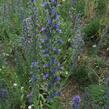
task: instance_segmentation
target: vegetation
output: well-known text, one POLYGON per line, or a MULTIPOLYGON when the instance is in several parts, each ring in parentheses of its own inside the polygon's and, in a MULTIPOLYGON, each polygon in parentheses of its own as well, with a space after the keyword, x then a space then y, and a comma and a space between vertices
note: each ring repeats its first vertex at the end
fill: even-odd
POLYGON ((1 0, 0 3, 0 109, 108 109, 109 107, 109 42, 109 4, 109 0, 1 0))

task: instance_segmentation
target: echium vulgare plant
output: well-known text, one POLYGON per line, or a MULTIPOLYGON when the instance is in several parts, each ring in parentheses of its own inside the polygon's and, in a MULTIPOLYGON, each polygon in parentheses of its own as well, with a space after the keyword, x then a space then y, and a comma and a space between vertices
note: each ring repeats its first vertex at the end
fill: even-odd
MULTIPOLYGON (((24 80, 28 81, 26 80, 28 80, 27 78, 29 74, 27 74, 28 71, 27 66, 29 66, 31 55, 31 51, 32 45, 31 45, 33 38, 33 30, 32 32, 33 28, 33 22, 31 18, 32 16, 27 17, 25 14, 24 16, 22 14, 24 13, 20 13, 21 15, 19 16, 23 16, 20 20, 23 20, 21 21, 22 25, 21 23, 22 27, 22 31, 20 35, 22 36, 21 39, 22 37, 21 41, 21 45, 20 47, 16 47, 15 52, 16 57, 16 61, 18 73, 19 78, 21 83, 25 83, 24 80), (27 73, 24 73, 25 71, 27 73), (22 46, 22 50, 21 48, 22 46), (22 71, 23 73, 21 73, 22 71)), ((21 2, 19 1, 17 0, 17 2, 21 2)), ((22 2, 21 3, 23 6, 22 2)), ((18 11, 17 9, 16 11, 18 11)))
POLYGON ((60 20, 58 12, 58 1, 56 0, 44 0, 42 6, 43 4, 44 12, 46 15, 46 24, 44 28, 43 26, 41 30, 42 34, 46 37, 40 40, 42 40, 42 54, 44 58, 44 67, 43 65, 44 69, 44 77, 46 81, 47 79, 47 84, 48 98, 47 100, 48 102, 53 100, 55 97, 60 95, 60 90, 59 92, 60 87, 60 83, 61 77, 60 79, 59 71, 62 70, 62 67, 59 61, 59 56, 61 52, 60 46, 61 48, 61 42, 60 38, 57 38, 57 34, 58 36, 61 32, 60 27, 60 20))
MULTIPOLYGON (((29 58, 33 59, 31 58, 33 58, 31 55, 35 55, 34 57, 36 57, 36 51, 37 53, 36 49, 37 47, 36 43, 37 45, 37 39, 36 34, 37 34, 36 30, 37 26, 36 23, 37 25, 37 18, 38 20, 37 13, 37 7, 35 5, 36 2, 32 0, 30 0, 28 3, 29 9, 31 9, 27 11, 29 11, 29 16, 24 19, 23 22, 23 30, 22 34, 23 38, 23 46, 25 51, 25 55, 27 60, 30 61, 29 58)), ((32 60, 36 61, 34 59, 32 60)))
POLYGON ((81 22, 81 15, 79 12, 76 16, 75 20, 75 24, 74 31, 75 29, 74 38, 72 40, 72 47, 73 51, 72 55, 73 53, 72 58, 71 71, 72 71, 77 67, 78 57, 78 55, 79 57, 81 53, 83 50, 84 46, 85 42, 84 44, 83 34, 81 30, 82 27, 81 22))
MULTIPOLYGON (((28 5, 30 10, 30 14, 29 12, 30 16, 28 18, 24 19, 23 24, 23 36, 24 40, 23 38, 24 44, 23 42, 24 46, 25 54, 27 63, 28 63, 29 66, 30 64, 30 71, 29 69, 30 73, 30 81, 29 79, 30 86, 30 90, 28 96, 27 94, 27 98, 30 105, 31 104, 34 102, 32 101, 36 102, 39 92, 38 93, 39 89, 38 82, 36 85, 36 81, 38 77, 38 75, 36 74, 40 73, 40 71, 38 66, 39 60, 40 62, 39 58, 39 54, 38 56, 39 52, 38 37, 37 37, 38 35, 36 30, 37 28, 38 12, 37 12, 38 10, 36 4, 37 4, 37 0, 29 0, 28 5)), ((35 105, 37 104, 38 106, 38 103, 34 103, 35 105)))
POLYGON ((30 7, 27 8, 28 12, 24 18, 25 19, 21 19, 22 24, 22 45, 20 50, 18 49, 16 49, 16 60, 17 66, 19 73, 18 71, 18 76, 21 83, 24 87, 26 90, 25 95, 27 95, 26 101, 28 105, 32 105, 33 103, 33 94, 35 99, 36 96, 37 97, 38 94, 35 89, 38 89, 34 87, 36 87, 36 73, 40 73, 38 69, 37 71, 36 65, 38 54, 38 48, 37 50, 38 46, 37 44, 38 40, 37 42, 36 30, 37 26, 36 27, 37 19, 37 7, 35 5, 37 2, 35 0, 33 1, 34 0, 29 0, 28 2, 28 6, 30 7))
MULTIPOLYGON (((61 53, 61 50, 62 42, 61 38, 57 38, 61 33, 60 24, 60 20, 57 8, 59 7, 57 0, 44 0, 42 4, 42 7, 45 18, 40 30, 40 33, 35 31, 34 30, 35 34, 33 40, 32 39, 33 47, 35 49, 32 49, 34 54, 33 53, 33 58, 31 64, 31 76, 30 83, 32 90, 31 88, 31 92, 28 96, 28 99, 31 99, 32 103, 36 106, 33 107, 38 108, 38 106, 42 109, 45 102, 48 103, 52 101, 55 97, 60 95, 60 82, 61 78, 59 72, 61 69, 62 71, 62 67, 59 61, 59 57, 61 53), (43 93, 45 93, 46 96, 45 97, 43 93)), ((33 0, 30 2, 35 5, 31 8, 35 9, 36 7, 37 1, 33 0)), ((40 20, 38 19, 34 19, 35 15, 35 13, 33 13, 33 17, 34 16, 32 20, 33 20, 34 24, 36 24, 36 20, 40 20)), ((34 28, 37 28, 37 25, 34 25, 34 28)), ((38 15, 37 16, 38 18, 38 15)))

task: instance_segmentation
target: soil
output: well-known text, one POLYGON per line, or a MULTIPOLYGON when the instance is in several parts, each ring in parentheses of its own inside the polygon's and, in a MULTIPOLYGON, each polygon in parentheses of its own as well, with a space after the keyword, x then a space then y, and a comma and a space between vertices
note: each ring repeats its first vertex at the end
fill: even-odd
POLYGON ((72 105, 72 97, 75 95, 81 95, 81 93, 79 89, 79 87, 76 81, 71 79, 67 86, 66 86, 62 92, 61 101, 64 107, 64 109, 71 109, 72 105))

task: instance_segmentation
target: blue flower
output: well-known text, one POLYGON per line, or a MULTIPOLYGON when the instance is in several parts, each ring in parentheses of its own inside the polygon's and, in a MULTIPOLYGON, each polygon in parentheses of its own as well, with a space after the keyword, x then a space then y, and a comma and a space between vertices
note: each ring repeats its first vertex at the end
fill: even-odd
POLYGON ((60 81, 62 79, 58 76, 57 75, 54 79, 55 82, 60 81))
POLYGON ((74 103, 75 103, 79 104, 81 101, 81 99, 79 95, 77 95, 73 97, 73 99, 74 103))
POLYGON ((53 16, 55 16, 57 14, 55 9, 53 9, 55 8, 51 9, 51 13, 49 13, 53 16))
POLYGON ((35 2, 35 0, 31 0, 31 2, 35 2))
POLYGON ((57 0, 51 0, 51 3, 55 5, 57 5, 57 0))
POLYGON ((51 57, 51 60, 50 61, 52 65, 55 64, 57 64, 57 61, 55 57, 51 57))
POLYGON ((54 27, 55 28, 57 32, 61 33, 60 26, 59 24, 55 24, 54 27))
POLYGON ((61 50, 62 49, 54 48, 53 49, 54 53, 59 54, 60 54, 61 50))
POLYGON ((59 24, 55 24, 55 26, 54 26, 57 31, 59 28, 59 24))
POLYGON ((0 97, 1 101, 2 99, 6 99, 8 96, 8 90, 5 88, 1 88, 0 91, 0 97))
POLYGON ((38 63, 39 62, 33 62, 32 61, 31 68, 36 67, 37 67, 38 63))
POLYGON ((81 99, 79 95, 77 95, 73 97, 73 109, 80 109, 80 105, 81 99))
POLYGON ((49 75, 48 73, 45 73, 44 76, 45 79, 48 79, 49 75))
POLYGON ((48 22, 49 25, 52 25, 53 23, 52 19, 49 19, 48 22))
POLYGON ((59 68, 55 67, 51 69, 51 75, 55 74, 58 70, 58 69, 59 68))
POLYGON ((45 7, 49 6, 48 5, 48 3, 47 2, 43 2, 42 6, 45 7))
POLYGON ((59 21, 60 21, 59 16, 60 15, 56 14, 56 20, 59 21))
POLYGON ((51 0, 52 3, 56 3, 58 1, 56 0, 51 0))
POLYGON ((44 64, 45 69, 46 68, 50 68, 50 63, 46 64, 44 64))
POLYGON ((42 27, 40 31, 41 32, 45 32, 46 28, 42 27))

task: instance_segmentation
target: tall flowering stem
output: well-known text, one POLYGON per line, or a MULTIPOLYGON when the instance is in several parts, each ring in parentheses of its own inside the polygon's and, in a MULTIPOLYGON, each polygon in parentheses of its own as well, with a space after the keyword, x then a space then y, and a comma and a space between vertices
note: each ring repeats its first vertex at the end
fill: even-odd
POLYGON ((83 38, 83 34, 81 30, 82 27, 81 22, 81 15, 79 12, 76 16, 75 25, 75 29, 74 27, 75 33, 75 35, 73 39, 72 40, 72 47, 73 51, 72 55, 73 53, 72 58, 71 71, 74 71, 77 66, 78 58, 83 50, 84 50, 84 47, 85 43, 83 38))
POLYGON ((28 87, 27 85, 28 89, 27 100, 29 104, 30 105, 34 104, 36 106, 39 104, 35 101, 38 101, 39 89, 38 76, 40 72, 38 65, 39 61, 39 49, 38 49, 39 47, 37 31, 37 24, 38 16, 38 12, 37 12, 38 10, 36 4, 37 6, 37 1, 35 0, 28 0, 28 6, 29 10, 25 19, 23 19, 22 30, 23 28, 22 35, 23 38, 22 39, 23 50, 25 51, 23 51, 25 58, 25 62, 26 60, 25 66, 27 67, 26 71, 25 76, 28 81, 28 87))
POLYGON ((29 54, 31 54, 30 61, 31 62, 30 65, 30 79, 29 81, 31 89, 29 94, 28 95, 28 99, 30 102, 31 105, 32 103, 36 106, 34 107, 37 108, 39 104, 40 100, 39 98, 40 92, 39 93, 40 87, 40 80, 41 82, 42 78, 40 78, 41 71, 40 70, 40 57, 39 53, 40 55, 40 50, 39 50, 40 48, 39 37, 37 29, 38 27, 37 23, 38 21, 38 13, 37 0, 29 0, 29 7, 31 11, 30 16, 31 22, 31 26, 30 30, 31 29, 29 33, 32 35, 30 35, 31 37, 31 41, 29 46, 31 45, 30 49, 31 53, 29 54))
POLYGON ((56 37, 57 33, 59 35, 61 33, 60 26, 60 22, 59 15, 57 10, 58 6, 58 4, 57 0, 44 0, 42 5, 44 9, 44 13, 46 13, 46 24, 41 30, 43 36, 44 34, 44 37, 42 41, 42 54, 44 58, 44 77, 48 82, 47 89, 49 93, 48 100, 52 101, 55 96, 59 96, 60 95, 59 91, 60 83, 61 78, 60 77, 57 73, 58 72, 61 70, 61 66, 59 61, 58 58, 59 54, 60 56, 61 49, 59 47, 59 38, 57 41, 56 37))

